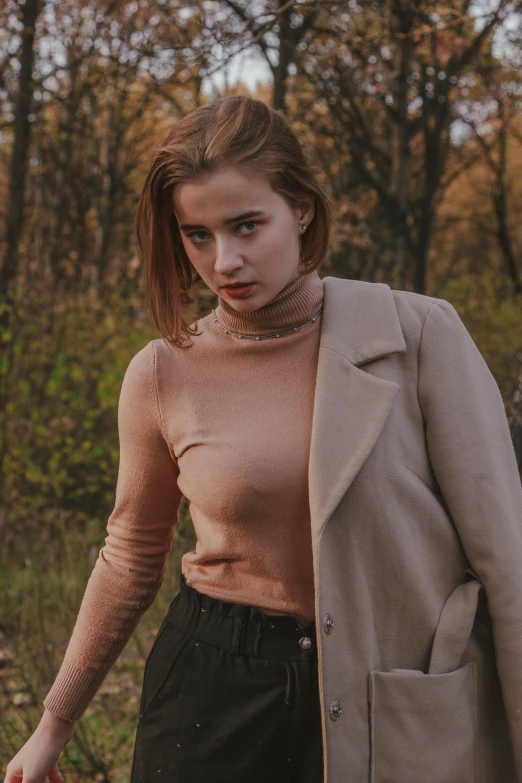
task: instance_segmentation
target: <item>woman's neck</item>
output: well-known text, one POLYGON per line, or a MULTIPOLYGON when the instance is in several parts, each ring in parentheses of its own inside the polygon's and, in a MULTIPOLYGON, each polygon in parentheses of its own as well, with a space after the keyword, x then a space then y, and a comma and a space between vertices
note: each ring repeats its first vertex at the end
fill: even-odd
POLYGON ((251 312, 239 312, 227 301, 218 296, 219 303, 215 312, 219 321, 223 326, 231 331, 243 334, 262 334, 297 326, 313 317, 321 307, 324 296, 324 285, 316 270, 299 277, 289 283, 269 302, 256 310, 251 312))

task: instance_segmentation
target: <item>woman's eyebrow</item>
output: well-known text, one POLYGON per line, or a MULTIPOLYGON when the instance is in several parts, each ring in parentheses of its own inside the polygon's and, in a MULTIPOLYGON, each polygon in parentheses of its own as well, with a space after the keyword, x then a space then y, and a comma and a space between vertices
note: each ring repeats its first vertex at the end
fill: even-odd
MULTIPOLYGON (((261 216, 265 214, 262 210, 258 210, 246 212, 241 214, 227 219, 222 222, 226 225, 228 225, 239 221, 261 216)), ((205 229, 205 226, 201 224, 181 224, 180 228, 185 231, 190 230, 205 229)))

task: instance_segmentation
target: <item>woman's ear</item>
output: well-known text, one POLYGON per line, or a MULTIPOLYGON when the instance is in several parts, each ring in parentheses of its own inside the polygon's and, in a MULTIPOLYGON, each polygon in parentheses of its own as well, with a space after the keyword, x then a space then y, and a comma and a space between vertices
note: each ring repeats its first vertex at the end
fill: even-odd
POLYGON ((309 198, 304 198, 299 201, 296 207, 296 215, 299 222, 299 226, 302 227, 303 225, 308 226, 313 218, 315 213, 315 205, 313 199, 309 198))

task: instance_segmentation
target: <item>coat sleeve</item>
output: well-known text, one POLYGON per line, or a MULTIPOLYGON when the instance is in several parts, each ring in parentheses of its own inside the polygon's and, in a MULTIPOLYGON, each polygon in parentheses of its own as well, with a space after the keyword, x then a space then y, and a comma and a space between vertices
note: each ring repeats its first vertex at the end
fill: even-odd
POLYGON ((522 490, 515 452, 500 390, 480 352, 453 305, 443 299, 433 304, 425 319, 419 350, 418 396, 425 423, 425 434, 430 462, 469 561, 485 588, 492 624, 497 666, 508 718, 519 780, 522 781, 522 490))
POLYGON ((132 358, 123 379, 118 408, 118 425, 120 449, 119 467, 114 507, 107 524, 107 535, 87 584, 73 631, 59 672, 43 703, 48 711, 69 721, 78 721, 130 638, 140 619, 153 602, 163 582, 167 557, 171 547, 182 496, 177 484, 178 467, 164 437, 155 381, 155 345, 151 342, 132 358))

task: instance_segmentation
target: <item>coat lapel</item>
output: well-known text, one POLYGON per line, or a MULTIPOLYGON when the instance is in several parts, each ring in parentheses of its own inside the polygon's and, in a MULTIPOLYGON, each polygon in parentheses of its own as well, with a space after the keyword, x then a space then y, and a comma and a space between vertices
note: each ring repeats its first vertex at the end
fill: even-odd
POLYGON ((325 289, 314 403, 309 462, 309 497, 313 541, 317 540, 323 527, 345 494, 370 453, 384 426, 400 388, 400 384, 371 375, 359 367, 362 363, 394 353, 406 351, 406 345, 395 306, 392 290, 385 284, 327 277, 323 279, 325 289))

